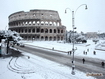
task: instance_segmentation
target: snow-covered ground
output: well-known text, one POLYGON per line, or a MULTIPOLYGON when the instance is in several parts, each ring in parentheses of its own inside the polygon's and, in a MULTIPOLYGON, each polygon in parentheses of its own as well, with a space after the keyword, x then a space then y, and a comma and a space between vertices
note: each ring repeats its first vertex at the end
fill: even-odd
MULTIPOLYGON (((10 57, 3 59, 4 58, 0 58, 0 79, 96 79, 90 76, 86 76, 86 73, 80 72, 82 71, 75 70, 76 74, 74 75, 71 74, 71 68, 64 65, 60 64, 54 62, 37 56, 22 51, 24 55, 25 56, 15 57, 10 57)), ((93 40, 87 40, 89 41, 85 44, 75 44, 75 48, 77 49, 75 52, 75 56, 83 56, 96 58, 103 59, 105 60, 105 55, 104 51, 96 50, 95 49, 96 47, 97 49, 100 45, 104 46, 104 43, 100 43, 104 41, 101 41, 97 44, 95 44, 91 41, 93 40), (85 54, 84 56, 83 51, 87 51, 87 49, 89 49, 89 53, 88 51, 86 56, 85 54), (93 54, 94 49, 96 52, 96 55, 93 54)), ((57 42, 49 41, 33 41, 35 42, 29 41, 24 41, 24 43, 30 45, 28 46, 35 45, 31 47, 37 46, 45 48, 49 48, 50 49, 54 48, 54 50, 57 50, 64 51, 66 52, 72 50, 72 44, 68 43, 57 42)), ((61 54, 66 54, 67 56, 67 53, 63 53, 61 54)), ((49 51, 53 51, 53 50, 49 50, 49 51)), ((60 51, 59 53, 61 53, 60 51)))
POLYGON ((40 57, 24 52, 24 54, 23 52, 24 56, 18 57, 11 57, 3 59, 4 58, 0 58, 0 79, 94 79, 94 78, 90 76, 86 76, 86 73, 81 72, 77 70, 75 70, 76 74, 74 75, 71 74, 71 68, 60 64, 54 62, 40 57), (29 57, 31 58, 28 58, 29 57))
MULTIPOLYGON (((92 40, 88 40, 87 43, 83 44, 82 43, 76 44, 75 45, 75 49, 77 49, 75 52, 75 56, 79 56, 88 57, 97 58, 105 60, 105 51, 101 51, 104 50, 105 50, 105 47, 102 47, 105 45, 104 41, 105 43, 105 40, 100 40, 96 45, 92 40), (84 52, 83 51, 87 52, 87 55, 82 53, 84 52), (96 55, 93 54, 93 51, 96 51, 96 55), (96 48, 99 49, 99 48, 102 50, 95 50, 96 48), (86 50, 89 49, 89 51, 86 50)), ((35 41, 31 42, 33 41, 29 41, 25 42, 24 40, 24 43, 30 45, 31 47, 36 46, 37 46, 50 49, 54 48, 54 50, 58 50, 67 52, 72 50, 72 43, 66 43, 54 41, 35 41), (34 46, 31 46, 32 45, 34 46)))

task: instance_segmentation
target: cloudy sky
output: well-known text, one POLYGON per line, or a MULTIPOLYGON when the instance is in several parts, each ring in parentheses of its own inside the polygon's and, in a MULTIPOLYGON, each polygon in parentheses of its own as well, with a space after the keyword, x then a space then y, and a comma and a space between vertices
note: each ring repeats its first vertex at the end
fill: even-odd
POLYGON ((105 32, 105 0, 0 0, 0 30, 4 30, 8 28, 8 16, 13 13, 15 12, 22 11, 28 11, 32 9, 41 9, 54 10, 58 11, 59 14, 62 21, 62 25, 66 26, 67 30, 72 30, 72 13, 69 9, 65 15, 65 10, 66 8, 70 8, 73 11, 76 11, 75 15, 75 26, 77 27, 76 31, 81 32, 81 31, 86 32, 105 32), (77 11, 75 10, 81 5, 83 4, 87 4, 88 8, 89 9, 85 10, 85 6, 81 6, 77 11))

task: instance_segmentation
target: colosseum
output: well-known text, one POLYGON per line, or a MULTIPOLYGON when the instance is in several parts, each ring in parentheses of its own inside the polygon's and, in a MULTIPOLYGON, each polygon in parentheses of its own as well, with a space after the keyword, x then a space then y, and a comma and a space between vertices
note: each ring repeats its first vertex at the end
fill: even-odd
POLYGON ((64 36, 66 31, 66 27, 61 24, 61 20, 57 11, 51 10, 44 10, 34 9, 36 10, 31 10, 28 12, 20 11, 12 14, 8 17, 9 19, 9 28, 10 30, 18 32, 23 39, 26 40, 38 40, 51 41, 55 41, 64 40, 64 36))

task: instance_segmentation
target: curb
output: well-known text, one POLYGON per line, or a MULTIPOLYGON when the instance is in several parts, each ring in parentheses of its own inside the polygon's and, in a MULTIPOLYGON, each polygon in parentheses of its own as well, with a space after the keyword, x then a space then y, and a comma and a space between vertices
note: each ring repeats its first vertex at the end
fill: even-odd
POLYGON ((56 50, 52 48, 53 49, 42 47, 37 46, 26 44, 25 45, 36 47, 40 48, 45 49, 56 51, 66 53, 69 51, 65 52, 67 51, 64 51, 56 50))

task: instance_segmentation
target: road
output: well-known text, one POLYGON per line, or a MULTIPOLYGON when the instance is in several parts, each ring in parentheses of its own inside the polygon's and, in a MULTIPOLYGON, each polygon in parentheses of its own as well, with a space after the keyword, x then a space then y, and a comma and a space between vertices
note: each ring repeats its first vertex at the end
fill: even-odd
MULTIPOLYGON (((72 56, 58 53, 55 51, 51 51, 50 49, 50 51, 42 49, 36 47, 32 47, 31 45, 31 47, 27 45, 28 46, 23 47, 15 46, 17 48, 23 51, 36 55, 50 60, 64 65, 71 67, 72 65, 71 60, 72 62, 72 56)), ((102 68, 101 63, 102 60, 98 59, 96 59, 85 57, 85 64, 83 64, 82 59, 82 57, 76 56, 75 59, 75 69, 82 71, 86 73, 96 73, 94 74, 98 73, 102 73, 104 75, 102 76, 93 76, 96 77, 98 79, 105 79, 105 68, 102 68)), ((62 51, 61 53, 63 53, 62 51)))

